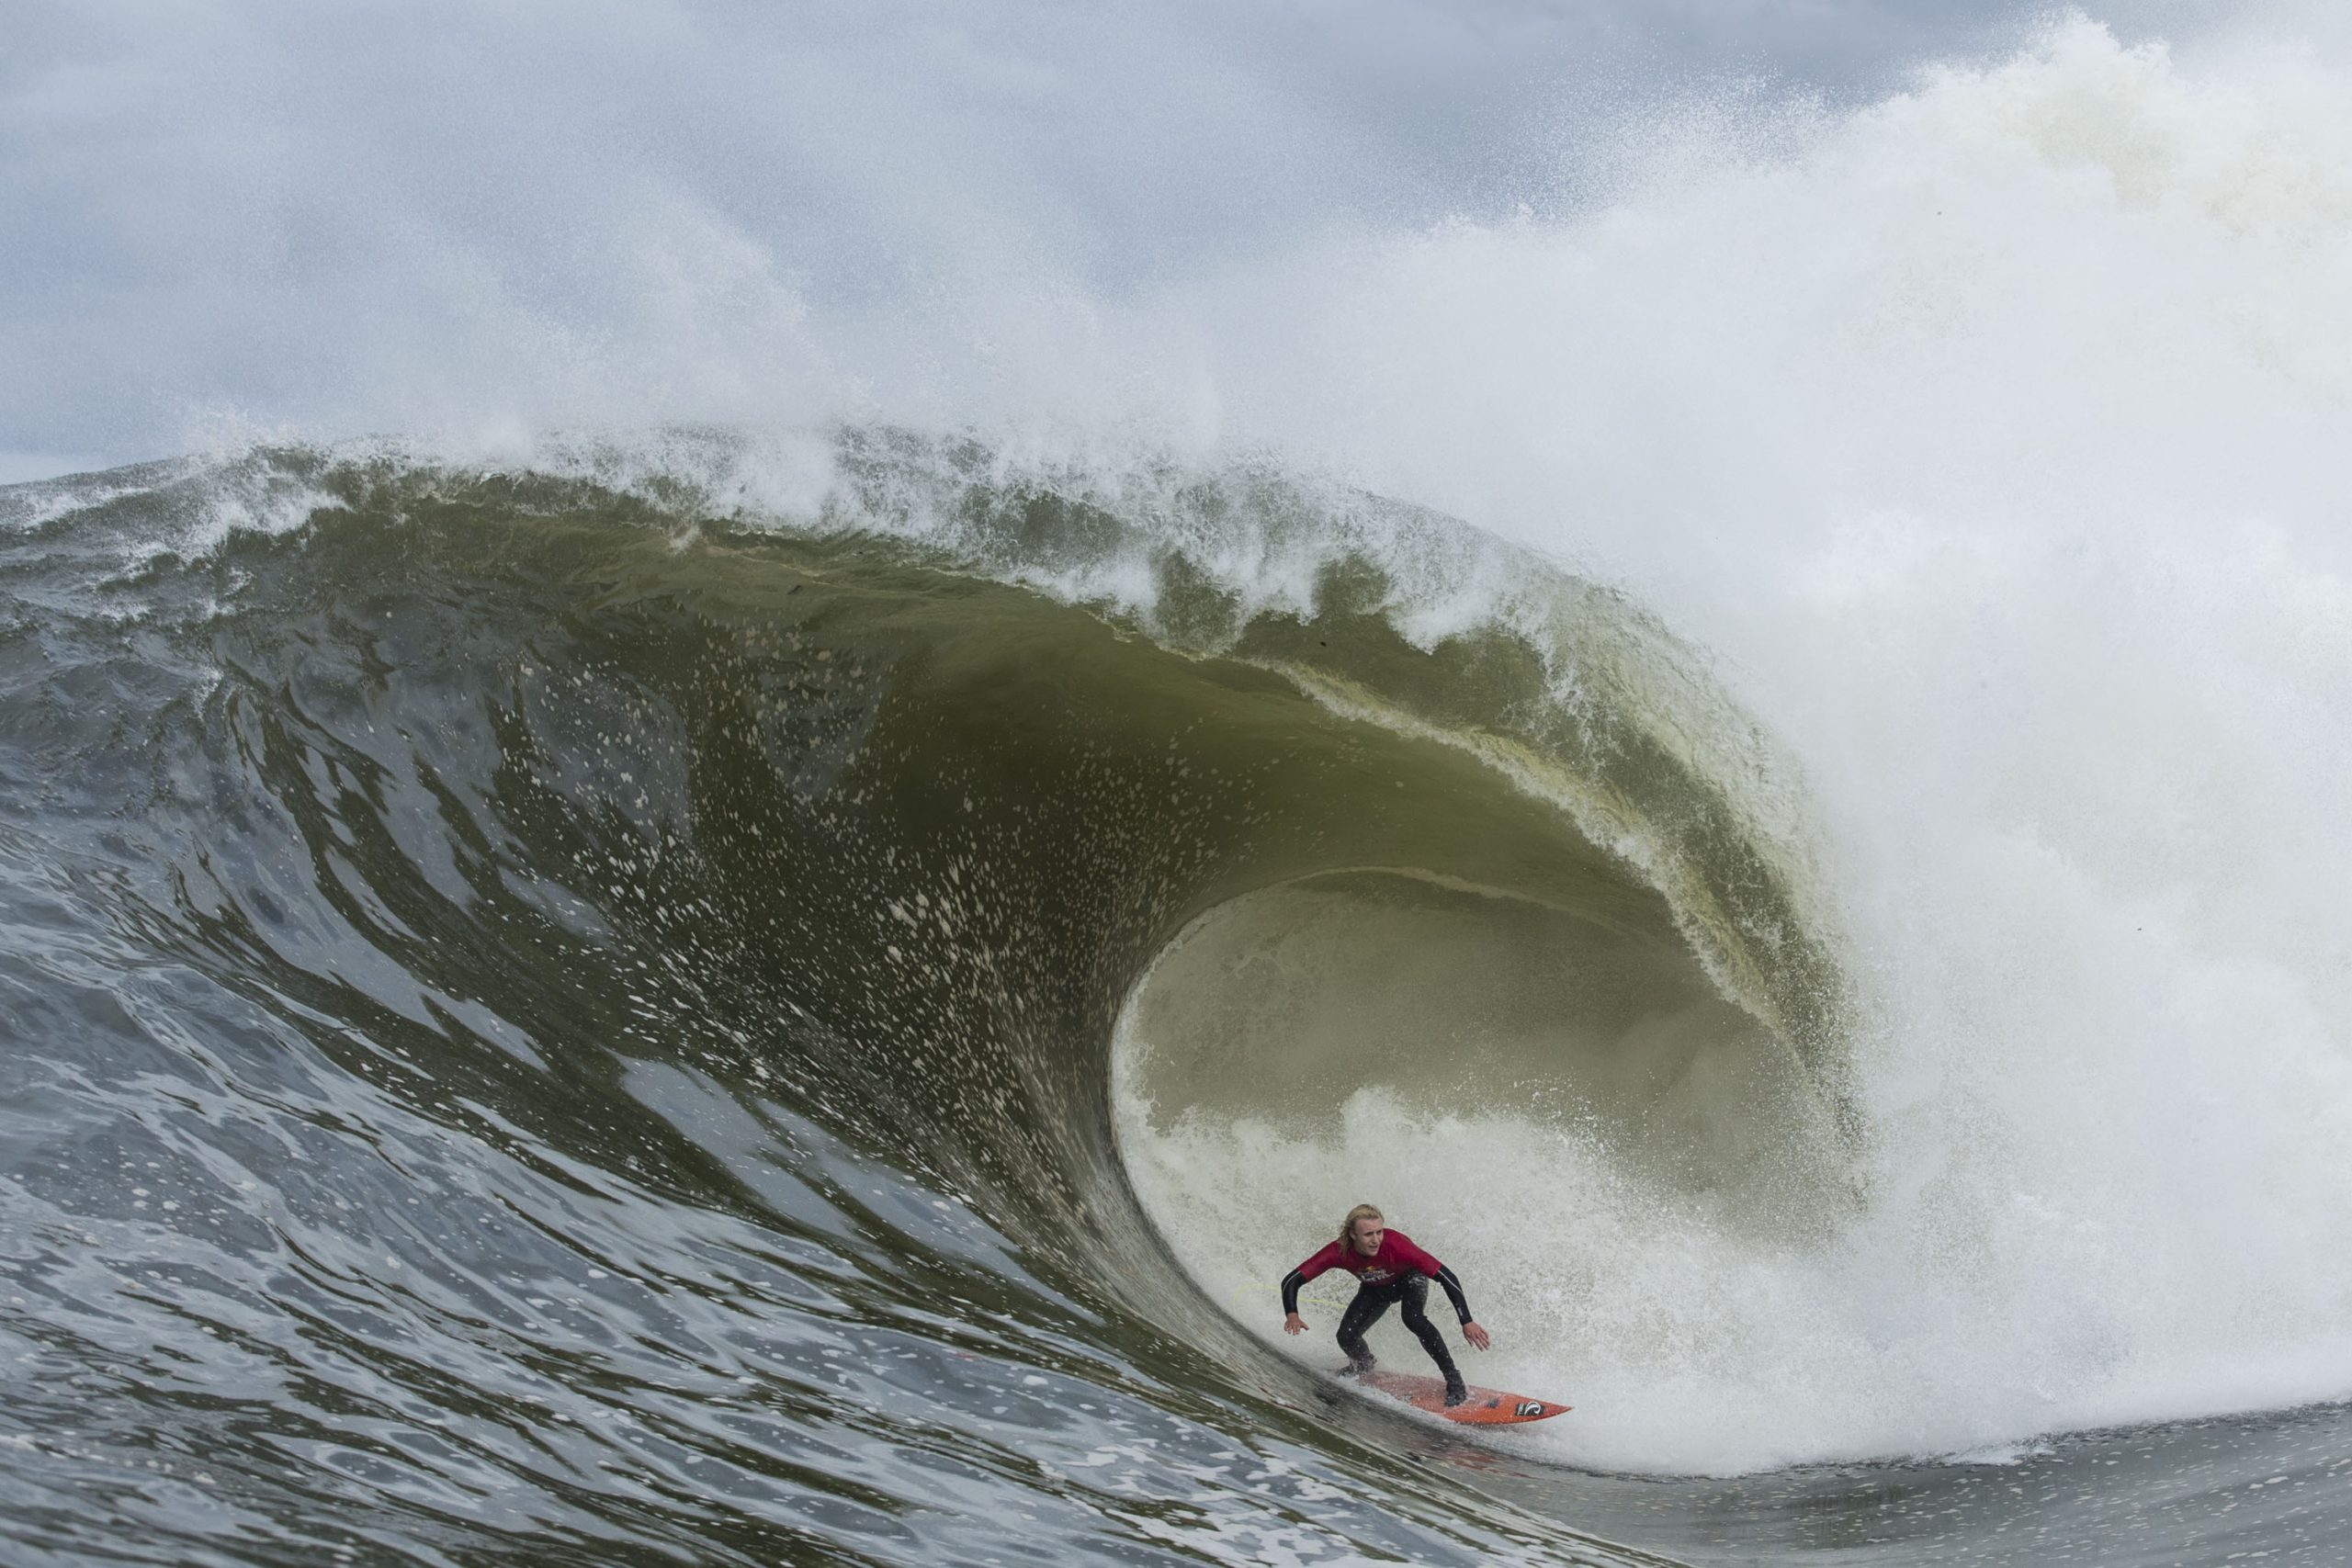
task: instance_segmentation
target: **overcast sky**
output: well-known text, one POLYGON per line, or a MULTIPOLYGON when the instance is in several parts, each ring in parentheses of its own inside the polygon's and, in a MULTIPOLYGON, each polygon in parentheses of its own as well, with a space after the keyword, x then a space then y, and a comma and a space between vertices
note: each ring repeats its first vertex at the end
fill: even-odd
MULTIPOLYGON (((862 0, 782 6, 668 0, 405 0, 378 5, 293 0, 0 0, 0 481, 166 454, 224 426, 325 434, 403 429, 447 412, 651 420, 756 412, 769 367, 796 359, 803 387, 861 377, 842 321, 954 320, 967 299, 998 292, 1110 302, 1339 228, 1404 228, 1587 202, 1628 136, 1663 104, 1816 95, 1832 107, 1897 89, 1924 60, 2001 52, 2030 29, 2039 8, 1967 0, 1161 0, 1132 4, 862 0)), ((2107 17, 2122 35, 2179 20, 2139 3, 2107 17)))

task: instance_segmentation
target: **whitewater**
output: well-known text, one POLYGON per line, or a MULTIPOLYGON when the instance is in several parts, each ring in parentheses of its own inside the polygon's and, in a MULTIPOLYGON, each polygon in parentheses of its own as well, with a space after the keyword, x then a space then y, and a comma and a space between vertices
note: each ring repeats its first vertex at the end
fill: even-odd
MULTIPOLYGON (((27 480, 0 490, 5 670, 0 1254, 0 1537, 25 1562, 390 1560, 1951 1562, 2332 1560, 2352 1537, 2352 61, 2309 17, 2161 36, 2074 14, 1838 98, 1749 79, 1684 85, 1559 126, 1554 179, 1409 222, 1340 211, 1114 264, 1008 152, 922 171, 841 140, 850 87, 810 68, 760 125, 794 240, 652 177, 713 164, 707 125, 590 191, 550 135, 446 210, 365 141, 421 110, 363 94, 354 132, 175 97, 104 112, 158 134, 186 116, 316 203, 264 236, 211 209, 170 221, 270 282, 248 298, 132 281, 116 332, 220 383, 109 431, 103 382, 17 313, 10 330, 55 389, 6 402, 27 480), (1337 1386, 1333 1282, 1308 1291, 1309 1340, 1285 1339, 1274 1283, 1362 1200, 1457 1269, 1497 1346, 1464 1370, 1577 1407, 1531 1430, 1468 1439, 1337 1386)), ((349 88, 296 29, 214 68, 305 102, 349 88)), ((699 81, 712 40, 673 17, 590 37, 699 81)), ((17 124, 33 125, 96 56, 11 80, 17 124)), ((1109 168, 1159 143, 1081 98, 1109 168)), ((1001 38, 989 94, 1046 93, 1001 38)), ((143 203, 173 176, 101 168, 143 203)), ((460 107, 435 140, 513 113, 460 107)))

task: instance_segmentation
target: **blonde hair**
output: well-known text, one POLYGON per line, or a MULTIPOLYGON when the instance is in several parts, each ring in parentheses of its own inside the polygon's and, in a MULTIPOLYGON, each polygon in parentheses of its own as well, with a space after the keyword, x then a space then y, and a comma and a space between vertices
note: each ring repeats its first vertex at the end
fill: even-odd
POLYGON ((1385 1216, 1380 1210, 1372 1205, 1360 1203, 1349 1211, 1340 1228, 1338 1239, 1343 1247, 1352 1245, 1355 1235, 1355 1225, 1360 1219, 1369 1218, 1385 1223, 1385 1216))

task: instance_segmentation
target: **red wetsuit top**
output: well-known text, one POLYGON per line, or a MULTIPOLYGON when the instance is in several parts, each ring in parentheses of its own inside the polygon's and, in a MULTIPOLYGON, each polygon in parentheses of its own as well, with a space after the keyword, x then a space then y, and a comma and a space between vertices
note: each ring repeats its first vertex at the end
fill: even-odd
POLYGON ((1352 1244, 1329 1243, 1288 1274, 1282 1284, 1285 1314, 1295 1314, 1299 1286, 1337 1267, 1355 1274, 1365 1287, 1383 1286, 1411 1271, 1434 1279, 1446 1292, 1462 1323, 1473 1321, 1463 1288, 1452 1270, 1411 1242, 1402 1232, 1388 1229, 1376 1254, 1367 1258, 1352 1244))

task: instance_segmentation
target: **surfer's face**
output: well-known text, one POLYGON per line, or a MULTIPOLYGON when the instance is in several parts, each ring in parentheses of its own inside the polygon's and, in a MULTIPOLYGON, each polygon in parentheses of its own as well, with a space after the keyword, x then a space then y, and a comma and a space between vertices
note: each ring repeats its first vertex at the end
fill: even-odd
POLYGON ((1354 1228, 1354 1244, 1358 1251, 1364 1256, 1372 1256, 1377 1253, 1385 1236, 1385 1225, 1383 1222, 1366 1218, 1356 1221, 1354 1228))

